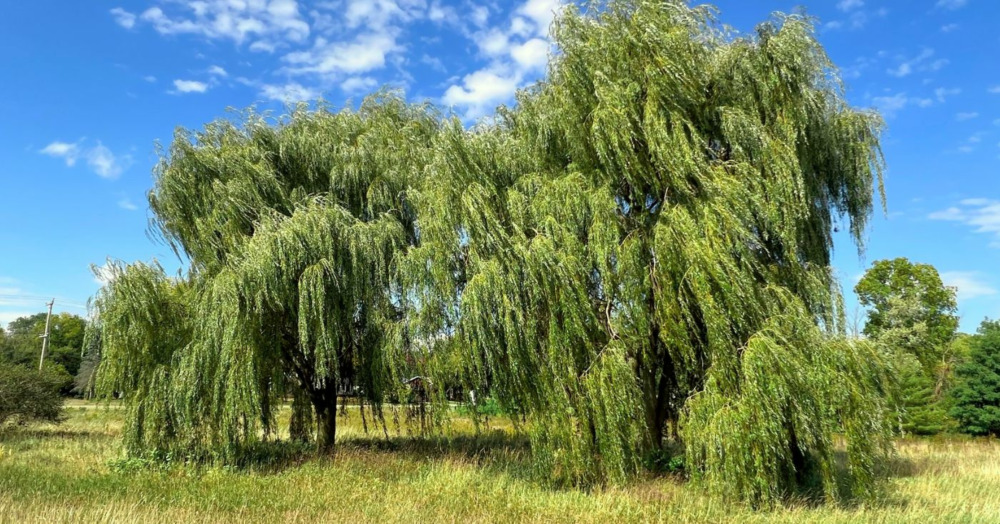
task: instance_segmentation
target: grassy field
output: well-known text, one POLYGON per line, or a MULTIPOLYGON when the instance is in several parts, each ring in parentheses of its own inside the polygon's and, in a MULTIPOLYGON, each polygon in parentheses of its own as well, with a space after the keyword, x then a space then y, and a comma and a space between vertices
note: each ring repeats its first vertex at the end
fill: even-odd
POLYGON ((452 444, 446 446, 391 432, 389 439, 363 435, 357 415, 341 420, 340 447, 333 458, 306 458, 251 471, 177 466, 155 469, 131 467, 119 460, 120 411, 76 403, 68 407, 69 418, 64 424, 0 430, 0 522, 458 522, 801 522, 913 522, 938 524, 952 522, 1000 522, 1000 444, 996 441, 901 441, 890 494, 874 504, 847 508, 794 503, 775 511, 756 512, 706 494, 669 476, 641 479, 627 486, 591 492, 551 489, 534 482, 524 472, 524 446, 505 437, 504 428, 495 428, 485 437, 473 438, 471 427, 463 420, 455 424, 452 444))

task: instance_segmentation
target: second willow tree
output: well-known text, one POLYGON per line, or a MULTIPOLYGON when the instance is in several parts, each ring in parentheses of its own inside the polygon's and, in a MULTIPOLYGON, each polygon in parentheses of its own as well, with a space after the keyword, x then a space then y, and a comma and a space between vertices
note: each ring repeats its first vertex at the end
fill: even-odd
POLYGON ((420 244, 407 257, 415 308, 425 312, 415 324, 422 337, 454 335, 462 340, 472 384, 485 384, 508 409, 527 414, 537 460, 554 479, 574 483, 623 478, 638 470, 644 457, 672 440, 684 443, 690 475, 725 494, 765 505, 806 485, 819 486, 828 498, 837 498, 834 433, 842 431, 847 444, 847 485, 854 494, 868 493, 876 482, 876 466, 889 450, 885 412, 888 378, 882 357, 871 345, 843 338, 839 289, 829 267, 834 229, 843 222, 859 245, 877 191, 881 192, 880 117, 847 104, 836 70, 815 38, 809 19, 788 15, 760 25, 753 36, 735 36, 716 26, 711 10, 670 2, 616 2, 587 14, 570 10, 553 26, 557 50, 547 80, 520 94, 516 109, 500 111, 494 124, 469 132, 456 124, 447 129, 419 199, 420 244))

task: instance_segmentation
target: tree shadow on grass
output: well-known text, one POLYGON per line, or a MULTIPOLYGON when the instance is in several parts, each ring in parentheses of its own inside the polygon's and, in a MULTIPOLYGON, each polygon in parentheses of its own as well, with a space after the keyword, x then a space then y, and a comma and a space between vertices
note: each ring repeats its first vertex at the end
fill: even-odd
POLYGON ((416 463, 440 462, 448 459, 464 461, 492 472, 503 472, 522 477, 528 477, 530 445, 527 438, 500 431, 491 431, 473 435, 387 436, 352 436, 338 440, 334 449, 327 453, 317 451, 315 444, 282 440, 261 442, 239 449, 228 465, 233 469, 265 474, 276 474, 312 461, 337 461, 365 455, 372 455, 396 458, 416 463))
MULTIPOLYGON (((892 491, 888 481, 870 493, 852 493, 847 455, 844 450, 834 451, 835 470, 834 475, 838 497, 837 507, 847 510, 856 509, 862 505, 874 502, 881 506, 904 508, 909 502, 892 491)), ((788 504, 814 508, 830 505, 824 492, 817 472, 808 473, 801 487, 788 496, 788 504)), ((878 473, 890 481, 895 478, 913 477, 922 474, 922 466, 905 457, 893 455, 878 473)))
POLYGON ((42 429, 29 426, 25 427, 11 426, 6 427, 0 427, 0 443, 11 444, 35 440, 39 441, 50 439, 77 440, 86 440, 98 438, 111 438, 107 433, 97 431, 85 430, 42 429))

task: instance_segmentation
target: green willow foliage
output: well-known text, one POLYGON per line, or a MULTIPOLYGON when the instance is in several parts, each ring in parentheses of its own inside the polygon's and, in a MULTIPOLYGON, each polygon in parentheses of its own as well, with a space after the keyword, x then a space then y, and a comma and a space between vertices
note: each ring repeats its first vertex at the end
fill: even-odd
MULTIPOLYGON (((158 232, 192 261, 189 280, 181 283, 168 278, 159 269, 141 264, 116 268, 116 277, 95 301, 103 329, 102 392, 123 392, 132 409, 127 438, 131 450, 221 450, 230 453, 273 432, 276 399, 291 392, 300 414, 306 400, 315 414, 319 445, 329 447, 335 438, 337 390, 358 392, 362 400, 378 409, 386 395, 398 389, 401 346, 385 344, 384 327, 399 320, 401 312, 390 286, 396 254, 415 241, 415 214, 407 195, 421 171, 441 122, 428 107, 410 106, 389 95, 370 97, 357 112, 308 111, 304 106, 272 125, 263 115, 247 113, 239 124, 218 120, 197 134, 181 130, 158 167, 150 202, 158 232)), ((312 421, 311 416, 299 416, 296 423, 312 421)))
MULTIPOLYGON (((780 16, 743 37, 718 26, 710 10, 676 1, 621 0, 582 13, 569 8, 553 27, 558 50, 546 80, 518 95, 518 106, 471 130, 385 94, 367 99, 358 112, 298 109, 274 125, 252 112, 238 125, 222 120, 195 134, 180 132, 159 168, 150 201, 160 231, 193 262, 188 281, 171 280, 147 265, 124 267, 96 302, 104 332, 103 391, 123 391, 131 401, 128 437, 137 449, 201 446, 235 448, 273 430, 274 398, 286 392, 311 401, 321 443, 332 444, 337 386, 356 386, 377 415, 386 395, 399 388, 400 371, 424 363, 432 379, 437 365, 526 422, 538 466, 558 483, 587 484, 624 479, 638 471, 645 457, 673 440, 684 443, 691 477, 721 493, 764 506, 807 486, 817 486, 830 500, 841 496, 840 482, 854 495, 868 494, 878 483, 879 464, 889 451, 886 399, 892 384, 886 363, 869 344, 844 338, 840 292, 829 267, 834 225, 846 222, 858 245, 881 185, 880 117, 848 106, 835 69, 816 40, 808 18, 780 16), (834 433, 846 440, 846 478, 835 478, 834 433), (459 358, 436 358, 436 348, 446 348, 459 358)), ((296 428, 312 418, 303 412, 292 419, 296 428)))
POLYGON ((536 458, 556 479, 574 483, 622 479, 639 469, 644 453, 661 446, 670 428, 685 442, 690 475, 723 493, 765 505, 818 478, 828 498, 836 498, 833 433, 842 430, 847 442, 847 484, 856 495, 868 492, 876 485, 876 466, 889 449, 885 393, 891 385, 881 355, 865 343, 843 339, 839 291, 829 269, 832 228, 843 216, 859 246, 876 190, 881 191, 880 117, 848 107, 834 68, 815 39, 810 21, 794 15, 762 24, 755 35, 735 38, 716 27, 711 11, 674 2, 621 1, 589 14, 570 11, 555 24, 554 36, 561 53, 554 58, 548 80, 519 95, 517 109, 501 111, 495 124, 469 133, 456 124, 446 129, 418 202, 420 245, 408 254, 408 275, 424 336, 454 331, 463 341, 472 383, 486 383, 502 402, 528 413, 536 458))

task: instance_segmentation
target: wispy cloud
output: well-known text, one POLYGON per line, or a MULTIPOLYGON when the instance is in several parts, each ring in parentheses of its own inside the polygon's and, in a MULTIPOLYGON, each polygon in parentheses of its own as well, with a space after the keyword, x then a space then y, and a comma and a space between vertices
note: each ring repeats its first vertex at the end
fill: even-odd
POLYGON ((971 198, 962 200, 956 205, 929 214, 928 218, 932 220, 950 221, 966 225, 971 228, 974 232, 988 235, 991 239, 990 247, 1000 247, 1000 200, 988 198, 971 198))
POLYGON ((997 289, 992 285, 986 276, 977 271, 945 271, 940 273, 941 280, 947 286, 956 288, 958 301, 963 301, 986 296, 992 296, 998 293, 997 289))
POLYGON ((959 28, 959 24, 955 23, 951 23, 941 26, 940 30, 945 33, 949 33, 954 31, 958 29, 959 28))
POLYGON ((267 84, 260 86, 260 93, 264 98, 287 103, 313 100, 319 98, 321 94, 319 90, 306 87, 298 83, 290 83, 278 85, 267 84))
POLYGON ((837 8, 841 11, 847 14, 846 19, 838 20, 833 20, 824 24, 823 29, 828 30, 838 30, 842 29, 859 30, 864 28, 874 18, 885 18, 888 14, 888 10, 884 8, 871 11, 863 10, 864 2, 857 0, 843 0, 837 4, 837 8))
POLYGON ((910 97, 904 92, 894 94, 876 97, 871 99, 874 106, 886 117, 893 117, 900 111, 909 106, 916 106, 922 108, 930 107, 934 102, 930 98, 916 97, 910 97))
POLYGON ((965 6, 967 4, 967 0, 938 0, 936 3, 936 7, 951 10, 955 10, 965 6))
POLYGON ((110 13, 117 24, 127 29, 130 29, 134 27, 136 22, 136 15, 125 10, 119 7, 117 7, 110 10, 110 13))
POLYGON ((936 99, 941 103, 945 102, 947 98, 953 96, 957 95, 961 93, 961 88, 936 88, 934 92, 936 99))
POLYGON ((89 149, 86 156, 87 163, 91 170, 103 178, 114 179, 118 178, 123 171, 131 164, 131 157, 127 155, 123 156, 117 156, 108 148, 98 141, 97 145, 89 149))
POLYGON ((171 93, 174 94, 199 93, 205 93, 209 88, 209 84, 200 81, 177 79, 173 81, 174 89, 171 93))
POLYGON ((132 160, 130 155, 116 155, 99 141, 95 145, 88 147, 84 146, 85 140, 81 138, 78 142, 70 143, 57 141, 50 143, 38 153, 63 159, 67 166, 71 167, 75 165, 78 159, 83 158, 90 169, 102 178, 113 179, 119 177, 121 173, 131 165, 132 160))
POLYGON ((958 121, 964 121, 974 119, 979 116, 979 112, 960 112, 955 115, 955 119, 958 121))
POLYGON ((903 59, 896 67, 888 69, 886 73, 896 77, 905 77, 915 72, 929 72, 938 71, 949 63, 948 59, 940 58, 932 60, 935 54, 934 50, 929 48, 925 48, 916 56, 909 59, 903 59))
POLYGON ((117 7, 112 13, 116 21, 127 20, 134 26, 140 23, 153 27, 158 33, 166 35, 188 34, 201 36, 211 39, 228 39, 240 44, 249 41, 289 40, 299 42, 305 40, 310 34, 309 25, 301 15, 295 0, 273 0, 269 2, 257 1, 200 0, 196 1, 165 2, 160 6, 151 7, 138 14, 117 7))
POLYGON ((840 0, 837 4, 837 9, 846 12, 859 8, 864 6, 864 0, 840 0))
POLYGON ((118 207, 122 209, 130 211, 134 211, 138 210, 138 206, 134 203, 128 197, 124 197, 118 201, 118 207))
POLYGON ((74 166, 80 154, 80 149, 79 142, 75 143, 69 143, 57 141, 51 143, 39 151, 39 153, 63 159, 67 166, 74 166))

